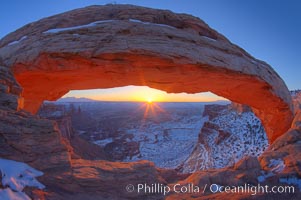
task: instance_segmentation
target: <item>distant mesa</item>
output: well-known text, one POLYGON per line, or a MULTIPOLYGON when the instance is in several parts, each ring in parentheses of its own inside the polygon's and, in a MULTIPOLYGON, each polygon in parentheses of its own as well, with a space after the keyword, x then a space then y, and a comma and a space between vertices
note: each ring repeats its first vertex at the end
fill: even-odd
MULTIPOLYGON (((257 116, 261 119, 270 141, 273 141, 289 129, 293 118, 293 108, 290 94, 285 84, 278 74, 266 63, 254 58, 244 50, 231 42, 218 32, 212 29, 203 21, 198 18, 185 14, 178 14, 165 10, 153 9, 130 5, 107 5, 103 6, 91 6, 42 19, 25 26, 6 36, 0 42, 0 65, 8 67, 12 70, 16 79, 23 89, 24 109, 35 114, 44 100, 56 100, 71 90, 80 90, 94 88, 109 88, 129 85, 146 86, 172 93, 197 93, 210 91, 218 95, 238 103, 249 105, 257 116)), ((19 107, 23 107, 20 101, 19 107)))

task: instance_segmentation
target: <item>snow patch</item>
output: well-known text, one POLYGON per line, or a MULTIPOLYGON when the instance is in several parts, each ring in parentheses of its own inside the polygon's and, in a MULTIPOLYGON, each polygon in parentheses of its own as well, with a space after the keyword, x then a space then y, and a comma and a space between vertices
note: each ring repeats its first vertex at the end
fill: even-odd
POLYGON ((271 159, 269 165, 269 167, 274 167, 270 170, 275 173, 279 173, 282 172, 285 167, 285 165, 282 159, 271 159))
POLYGON ((298 97, 296 96, 301 95, 301 91, 299 88, 298 90, 294 90, 290 91, 291 96, 294 97, 298 97))
POLYGON ((273 172, 270 172, 266 173, 265 171, 261 171, 262 175, 257 177, 257 180, 260 182, 264 182, 266 179, 267 178, 271 177, 275 175, 273 172))
POLYGON ((299 189, 300 193, 301 191, 301 179, 300 179, 296 177, 290 177, 286 178, 280 178, 279 181, 280 183, 284 183, 296 185, 299 189))
POLYGON ((6 45, 9 46, 20 43, 21 41, 26 39, 27 37, 28 36, 24 36, 19 39, 19 40, 11 42, 8 44, 6 45))
MULTIPOLYGON (((78 29, 91 27, 95 26, 99 24, 113 22, 120 21, 124 21, 122 20, 103 20, 99 21, 96 21, 88 24, 76 26, 71 27, 61 28, 50 29, 42 33, 49 33, 54 34, 52 33, 57 33, 70 30, 74 30, 78 29)), ((153 25, 165 27, 171 28, 175 29, 175 27, 164 24, 159 24, 155 23, 145 22, 135 19, 129 19, 130 22, 146 24, 147 25, 153 25)), ((77 36, 76 34, 75 36, 77 36)))
POLYGON ((44 32, 42 33, 58 33, 64 31, 79 29, 84 28, 92 27, 97 25, 98 24, 112 22, 117 20, 102 20, 100 21, 96 21, 88 24, 76 26, 71 27, 61 28, 51 29, 44 32))
POLYGON ((271 159, 269 163, 269 166, 268 167, 272 168, 269 172, 261 171, 262 175, 257 177, 257 180, 260 182, 264 182, 266 179, 267 178, 274 176, 277 172, 278 173, 282 172, 285 167, 285 165, 282 159, 271 159))
POLYGON ((206 36, 202 36, 202 37, 207 39, 208 40, 216 42, 217 40, 206 36))
POLYGON ((27 186, 34 187, 41 189, 43 189, 46 187, 34 178, 43 175, 43 173, 31 167, 24 163, 0 158, 0 169, 2 176, 2 184, 3 186, 7 186, 9 188, 4 189, 0 189, 0 199, 30 199, 26 194, 21 191, 27 186))
POLYGON ((148 22, 144 22, 140 20, 134 19, 129 19, 130 22, 139 23, 145 24, 148 25, 154 25, 158 26, 167 27, 175 29, 175 27, 168 25, 164 24, 160 24, 148 22))
POLYGON ((10 188, 5 188, 7 189, 0 189, 0 199, 3 200, 31 200, 25 193, 17 191, 17 192, 12 191, 10 188))
POLYGON ((108 144, 113 142, 113 138, 106 138, 106 139, 94 141, 93 143, 102 147, 104 147, 108 144))

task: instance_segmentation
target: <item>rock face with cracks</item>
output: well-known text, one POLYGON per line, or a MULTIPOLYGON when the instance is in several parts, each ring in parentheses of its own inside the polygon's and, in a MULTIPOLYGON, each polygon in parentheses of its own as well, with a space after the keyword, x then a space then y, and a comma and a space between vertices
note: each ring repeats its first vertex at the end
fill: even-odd
POLYGON ((169 11, 152 9, 128 5, 108 5, 104 6, 92 6, 49 17, 29 24, 6 36, 0 42, 0 58, 1 64, 11 68, 17 80, 23 88, 24 108, 29 111, 35 113, 43 100, 56 100, 71 89, 82 89, 107 88, 130 85, 144 85, 170 92, 177 93, 181 92, 194 93, 209 91, 239 103, 250 105, 256 115, 260 117, 270 140, 273 141, 288 129, 292 120, 292 107, 291 98, 286 86, 282 80, 268 64, 254 58, 242 49, 233 44, 198 18, 184 14, 175 14, 169 11))

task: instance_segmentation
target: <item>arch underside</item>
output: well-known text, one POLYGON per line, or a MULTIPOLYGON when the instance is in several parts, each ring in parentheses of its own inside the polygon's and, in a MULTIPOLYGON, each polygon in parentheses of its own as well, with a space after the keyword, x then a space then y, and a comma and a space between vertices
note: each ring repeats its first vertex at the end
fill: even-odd
POLYGON ((245 75, 237 72, 205 65, 177 64, 173 63, 169 60, 137 54, 106 54, 92 60, 84 58, 78 55, 70 56, 66 60, 61 58, 57 60, 57 55, 43 55, 43 57, 48 57, 46 63, 42 62, 46 59, 42 57, 37 65, 47 69, 50 61, 52 66, 60 66, 65 70, 57 69, 49 71, 43 70, 25 71, 19 74, 15 74, 16 78, 24 89, 23 96, 25 100, 25 109, 34 113, 37 111, 41 103, 45 100, 56 100, 71 90, 77 90, 103 88, 108 88, 132 85, 142 86, 143 85, 162 90, 171 93, 178 93, 182 92, 191 93, 196 93, 209 91, 233 101, 251 106, 253 110, 261 119, 267 132, 270 140, 274 140, 277 136, 277 130, 279 130, 279 122, 287 117, 290 111, 287 106, 276 96, 271 93, 271 86, 264 82, 255 76, 245 75), (69 69, 70 66, 76 66, 76 69, 69 69), (269 135, 272 131, 274 135, 269 135), (276 131, 274 128, 278 127, 276 131))
MULTIPOLYGON (((32 112, 36 112, 43 100, 55 100, 59 98, 70 90, 105 88, 132 85, 144 85, 171 93, 196 93, 209 91, 238 103, 249 105, 261 120, 271 142, 284 133, 290 127, 293 116, 291 98, 286 85, 273 69, 265 63, 254 58, 244 51, 210 28, 199 19, 188 16, 182 16, 178 20, 184 20, 186 25, 182 27, 174 26, 175 22, 167 19, 158 24, 143 15, 146 11, 140 8, 134 16, 122 17, 122 5, 119 11, 114 20, 98 22, 93 25, 79 27, 76 20, 66 22, 51 23, 60 19, 59 15, 49 19, 49 26, 45 25, 45 19, 19 30, 0 41, 0 52, 2 64, 11 67, 17 80, 23 88, 24 109, 32 112), (136 20, 129 20, 134 17, 136 20), (18 43, 10 44, 14 41, 18 43)), ((96 20, 108 20, 103 16, 98 19, 94 16, 87 21, 81 23, 91 24, 96 20)), ((168 13, 173 17, 178 15, 168 13)), ((92 8, 97 10, 106 8, 92 8)))

